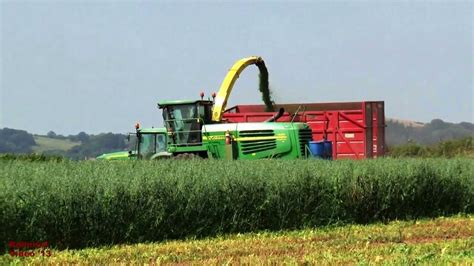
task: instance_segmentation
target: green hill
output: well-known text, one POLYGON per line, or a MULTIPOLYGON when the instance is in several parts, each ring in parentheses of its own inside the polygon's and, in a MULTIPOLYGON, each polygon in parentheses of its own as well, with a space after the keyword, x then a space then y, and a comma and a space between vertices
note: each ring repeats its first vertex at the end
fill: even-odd
POLYGON ((69 139, 63 139, 51 138, 46 136, 34 135, 34 139, 36 143, 36 145, 32 147, 33 152, 38 153, 42 153, 48 151, 67 151, 76 146, 81 145, 81 141, 72 141, 69 139))
POLYGON ((439 119, 434 119, 428 123, 423 123, 412 121, 386 118, 387 129, 386 127, 386 144, 389 146, 401 145, 409 143, 415 143, 421 145, 434 145, 441 142, 466 138, 469 137, 474 137, 474 124, 469 122, 453 123, 443 121, 439 119))

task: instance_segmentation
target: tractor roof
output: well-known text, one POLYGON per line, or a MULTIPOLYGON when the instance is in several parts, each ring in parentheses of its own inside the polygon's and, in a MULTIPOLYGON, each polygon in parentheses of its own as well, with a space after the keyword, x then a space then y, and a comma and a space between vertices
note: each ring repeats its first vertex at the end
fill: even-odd
POLYGON ((161 108, 162 108, 169 105, 180 105, 191 104, 195 104, 200 102, 205 103, 212 103, 212 101, 210 100, 175 100, 173 101, 163 101, 158 103, 158 107, 161 108))

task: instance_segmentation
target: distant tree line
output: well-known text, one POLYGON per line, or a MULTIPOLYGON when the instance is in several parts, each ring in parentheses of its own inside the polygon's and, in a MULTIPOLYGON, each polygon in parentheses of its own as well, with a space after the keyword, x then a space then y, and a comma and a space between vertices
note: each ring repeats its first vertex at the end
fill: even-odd
POLYGON ((51 134, 55 132, 50 131, 46 136, 58 139, 68 139, 72 141, 78 141, 82 144, 73 147, 67 151, 59 150, 51 150, 44 153, 51 155, 58 155, 67 157, 71 159, 77 160, 94 158, 101 154, 126 149, 128 146, 126 139, 126 135, 122 134, 107 133, 103 133, 96 135, 89 135, 84 132, 80 132, 79 134, 75 135, 64 136, 51 134))
POLYGON ((474 136, 474 124, 466 122, 456 123, 458 124, 445 122, 440 119, 435 119, 421 127, 416 127, 406 126, 397 122, 387 121, 386 136, 386 141, 388 146, 400 145, 409 143, 413 144, 428 145, 432 145, 440 142, 474 136))
MULTIPOLYGON (((44 155, 55 156, 61 156, 77 160, 82 159, 93 158, 103 153, 126 149, 128 146, 126 139, 126 135, 122 134, 107 133, 103 133, 96 135, 89 135, 85 132, 81 132, 76 135, 71 135, 65 136, 56 134, 54 131, 49 131, 46 136, 53 139, 76 141, 81 143, 66 151, 64 150, 49 150, 43 153, 44 155)), ((24 130, 20 130, 7 128, 0 129, 0 153, 19 154, 23 154, 32 153, 35 145, 37 145, 33 135, 24 130)))
POLYGON ((389 147, 387 155, 391 157, 414 157, 433 158, 437 157, 450 158, 460 156, 469 157, 474 158, 474 152, 473 137, 467 137, 460 139, 443 141, 436 144, 430 145, 422 145, 415 143, 410 143, 389 147))
POLYGON ((72 148, 66 152, 66 156, 72 159, 77 159, 94 158, 101 154, 119 150, 123 150, 127 148, 126 136, 122 134, 104 133, 106 134, 92 135, 88 136, 87 140, 83 141, 81 145, 76 146, 72 148))
POLYGON ((0 153, 20 153, 18 154, 31 153, 32 151, 32 146, 36 145, 33 135, 24 130, 19 130, 7 128, 2 128, 4 129, 0 129, 0 153))
POLYGON ((46 136, 53 139, 67 140, 68 139, 72 141, 88 142, 86 141, 88 141, 90 137, 87 133, 83 132, 81 132, 76 135, 71 135, 65 136, 56 134, 54 131, 49 131, 46 136))

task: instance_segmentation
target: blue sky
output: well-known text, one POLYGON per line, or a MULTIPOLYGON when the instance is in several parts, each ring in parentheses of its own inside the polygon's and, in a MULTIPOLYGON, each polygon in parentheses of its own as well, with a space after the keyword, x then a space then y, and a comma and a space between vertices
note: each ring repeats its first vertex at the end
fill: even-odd
MULTIPOLYGON (((236 60, 251 55, 261 55, 267 63, 274 100, 278 103, 385 100, 387 117, 427 122, 436 117, 451 122, 473 121, 473 2, 335 2, 279 2, 269 1, 232 3, 223 2, 87 1, 2 1, 0 5, 1 25, 0 127, 24 129, 36 133, 45 133, 51 130, 63 134, 133 131, 134 122, 140 121, 143 126, 162 126, 161 112, 155 107, 158 100, 197 99, 202 89, 208 94, 217 90, 227 71, 236 60)), ((250 67, 241 75, 230 97, 229 105, 261 102, 258 90, 257 67, 250 67)))

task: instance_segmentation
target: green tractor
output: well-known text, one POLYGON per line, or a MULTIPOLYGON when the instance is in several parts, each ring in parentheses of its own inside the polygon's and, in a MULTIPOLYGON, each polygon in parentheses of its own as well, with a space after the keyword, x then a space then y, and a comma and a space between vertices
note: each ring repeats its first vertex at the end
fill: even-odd
POLYGON ((283 114, 283 109, 267 122, 251 123, 225 123, 221 121, 213 121, 212 117, 213 113, 214 101, 201 99, 196 101, 177 101, 159 102, 158 107, 163 110, 163 117, 168 134, 168 152, 174 156, 181 157, 190 157, 236 159, 286 158, 290 159, 307 157, 307 146, 312 137, 311 130, 306 123, 282 123, 270 122, 275 120, 283 114))
POLYGON ((137 124, 135 133, 129 133, 127 138, 133 148, 132 150, 126 151, 121 151, 109 153, 104 154, 97 157, 96 159, 101 160, 128 160, 143 159, 147 160, 161 158, 166 158, 171 156, 171 154, 167 152, 167 132, 165 128, 139 128, 139 125, 137 124))

